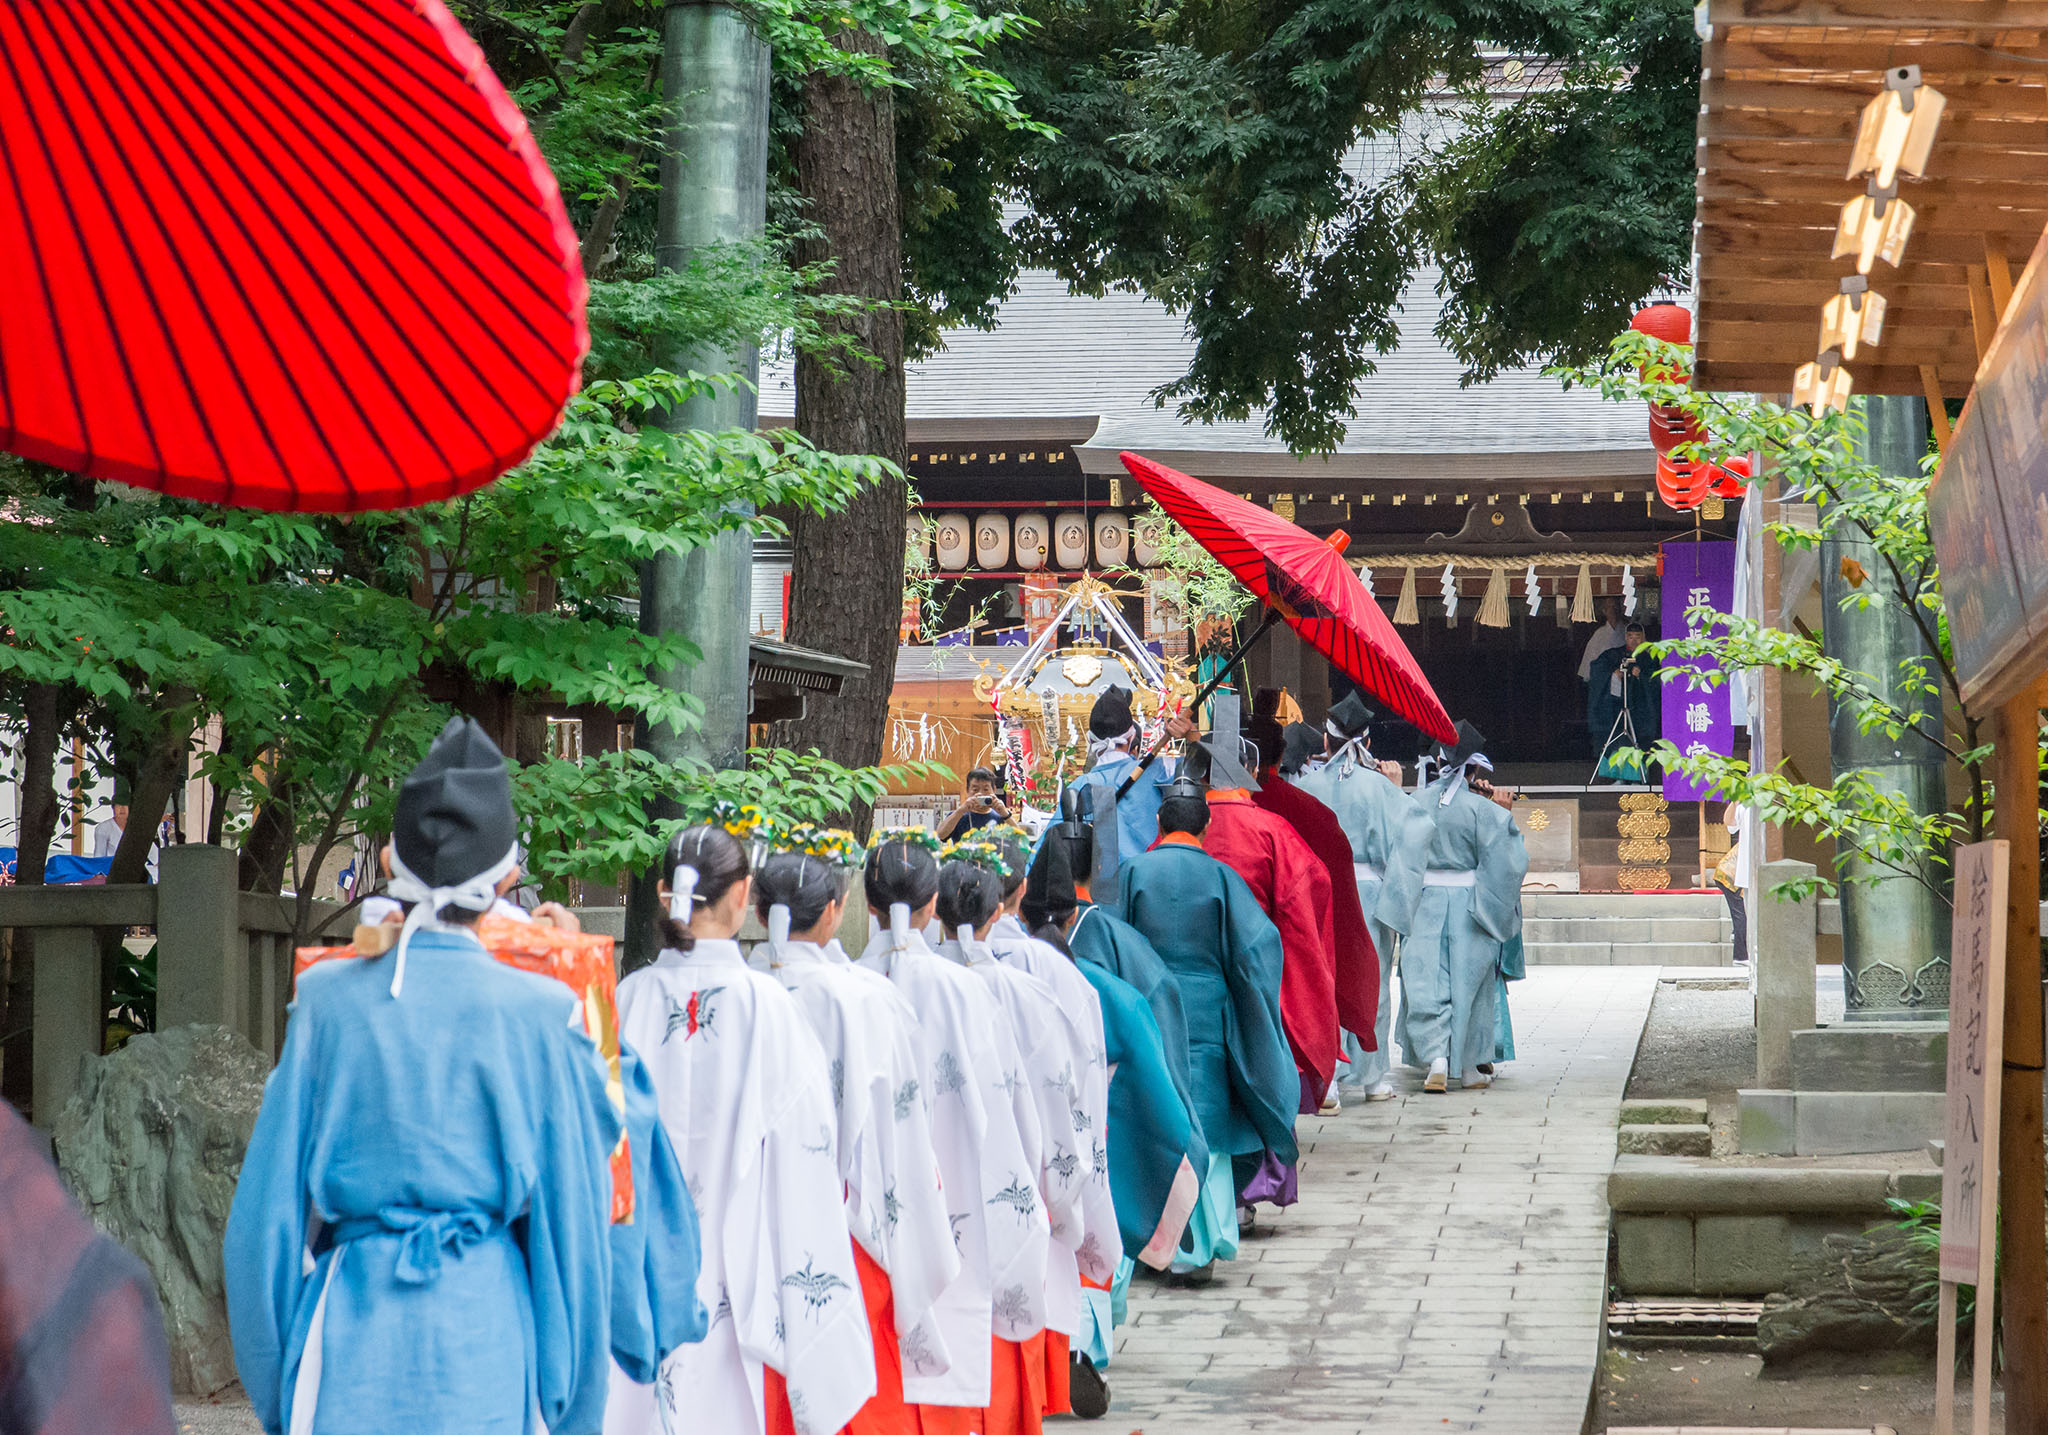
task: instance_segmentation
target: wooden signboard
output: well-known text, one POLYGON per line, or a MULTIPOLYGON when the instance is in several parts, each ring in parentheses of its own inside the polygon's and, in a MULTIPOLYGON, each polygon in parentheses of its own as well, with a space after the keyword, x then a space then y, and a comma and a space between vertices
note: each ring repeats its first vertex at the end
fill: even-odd
POLYGON ((1971 1409, 1973 1435, 1987 1435, 1989 1423, 1998 1193, 1998 1138, 2002 1079, 2009 843, 2003 840, 1967 845, 1956 850, 1945 1135, 1942 1174, 1937 1432, 1948 1435, 1953 1429, 1957 1285, 1975 1287, 1975 1343, 1971 1409))
POLYGON ((2048 232, 2044 235, 2017 284, 1929 494, 1929 514, 1964 698, 1980 708, 2005 700, 2048 666, 2048 232))

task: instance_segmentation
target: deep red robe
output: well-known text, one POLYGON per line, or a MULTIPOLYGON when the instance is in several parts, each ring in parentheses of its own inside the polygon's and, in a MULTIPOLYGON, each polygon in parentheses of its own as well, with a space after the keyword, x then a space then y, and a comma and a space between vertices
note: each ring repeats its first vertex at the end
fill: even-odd
POLYGON ((1306 1089, 1319 1094, 1328 1086, 1339 1058, 1339 1031, 1334 958, 1329 935, 1335 929, 1330 874, 1310 847, 1284 819, 1254 804, 1249 794, 1239 789, 1213 789, 1209 794, 1211 818, 1200 844, 1212 856, 1228 865, 1243 879, 1281 934, 1283 953, 1281 1012, 1283 1026, 1306 1089))
POLYGON ((1260 775, 1261 789, 1251 797, 1256 805, 1283 818, 1300 835, 1325 868, 1331 883, 1334 918, 1332 933, 1337 1011, 1341 1026, 1358 1040, 1365 1051, 1376 1050, 1375 1030, 1379 997, 1379 958, 1358 898, 1352 845, 1335 813, 1319 800, 1270 769, 1260 775))

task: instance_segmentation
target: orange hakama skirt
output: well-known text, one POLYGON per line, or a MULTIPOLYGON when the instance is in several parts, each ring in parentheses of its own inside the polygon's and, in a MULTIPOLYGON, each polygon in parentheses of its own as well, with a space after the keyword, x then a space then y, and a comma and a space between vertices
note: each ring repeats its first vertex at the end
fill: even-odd
MULTIPOLYGON (((886 1273, 856 1241, 853 1246, 874 1352, 878 1389, 845 1428, 846 1435, 982 1435, 975 1428, 980 1411, 973 1408, 907 1404, 904 1400, 901 1363, 890 1282, 886 1273)), ((772 1368, 763 1369, 767 1435, 796 1435, 784 1378, 772 1368)))

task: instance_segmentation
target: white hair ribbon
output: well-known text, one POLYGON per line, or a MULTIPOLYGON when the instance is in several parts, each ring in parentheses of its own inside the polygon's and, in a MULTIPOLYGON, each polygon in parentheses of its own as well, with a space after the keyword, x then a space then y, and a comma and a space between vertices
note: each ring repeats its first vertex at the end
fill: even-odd
POLYGON ((443 887, 432 887, 406 867, 394 842, 391 848, 392 879, 387 889, 394 898, 414 903, 406 918, 398 938, 391 989, 393 999, 401 996, 409 943, 414 933, 436 921, 440 908, 453 905, 475 912, 488 911, 498 897, 497 883, 517 866, 520 851, 516 843, 491 867, 456 884, 443 887))
POLYGON ((897 902, 889 904, 889 935, 892 948, 901 949, 908 946, 911 929, 910 923, 911 909, 907 903, 897 902))
POLYGON ((670 883, 669 916, 672 921, 687 925, 692 917, 696 890, 700 877, 698 869, 690 864, 680 864, 673 870, 670 883))
POLYGON ((771 905, 766 918, 767 938, 771 951, 779 958, 789 940, 792 916, 790 907, 784 903, 778 902, 771 905))

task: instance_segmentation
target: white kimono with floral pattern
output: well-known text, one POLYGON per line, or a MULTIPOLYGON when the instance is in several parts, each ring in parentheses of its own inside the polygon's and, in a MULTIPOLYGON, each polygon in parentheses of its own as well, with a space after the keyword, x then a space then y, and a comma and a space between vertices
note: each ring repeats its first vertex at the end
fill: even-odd
MULTIPOLYGON (((927 1089, 917 1051, 918 1021, 906 1001, 884 976, 849 964, 842 953, 807 942, 791 941, 775 949, 764 942, 755 952, 803 1008, 826 1053, 832 1096, 838 1110, 838 1153, 846 1194, 846 1215, 854 1237, 888 1276, 899 1341, 925 1322, 942 1292, 959 1276, 961 1266, 944 1200, 932 1132, 927 1089)), ((949 1362, 941 1331, 926 1327, 926 1370, 939 1375, 949 1362)))
POLYGON ((621 1035, 639 1052, 656 1088, 661 1116, 696 1204, 703 1244, 699 1295, 712 1320, 704 1341, 676 1349, 650 1388, 614 1383, 606 1435, 716 1431, 724 1435, 757 1435, 765 1429, 763 1366, 774 1367, 786 1380, 791 1413, 798 1435, 833 1435, 877 1390, 873 1350, 844 1210, 826 1056, 801 1009, 776 979, 751 969, 733 941, 699 940, 688 953, 665 949, 654 964, 626 976, 618 991, 621 1035))
POLYGON ((952 1359, 948 1370, 936 1374, 920 1369, 914 1331, 902 1343, 905 1400, 915 1403, 986 1407, 992 1394, 992 1335, 1019 1342, 1041 1329, 1049 1221, 1037 1182, 1036 1155, 1041 1139, 1028 1105, 1022 1120, 1012 1096, 1024 1078, 1013 1034, 987 982, 931 950, 921 933, 911 930, 899 947, 885 928, 872 937, 858 964, 888 977, 918 1016, 922 1067, 928 1075, 933 1134, 949 1216, 962 1261, 961 1274, 939 1299, 930 1322, 952 1359))

